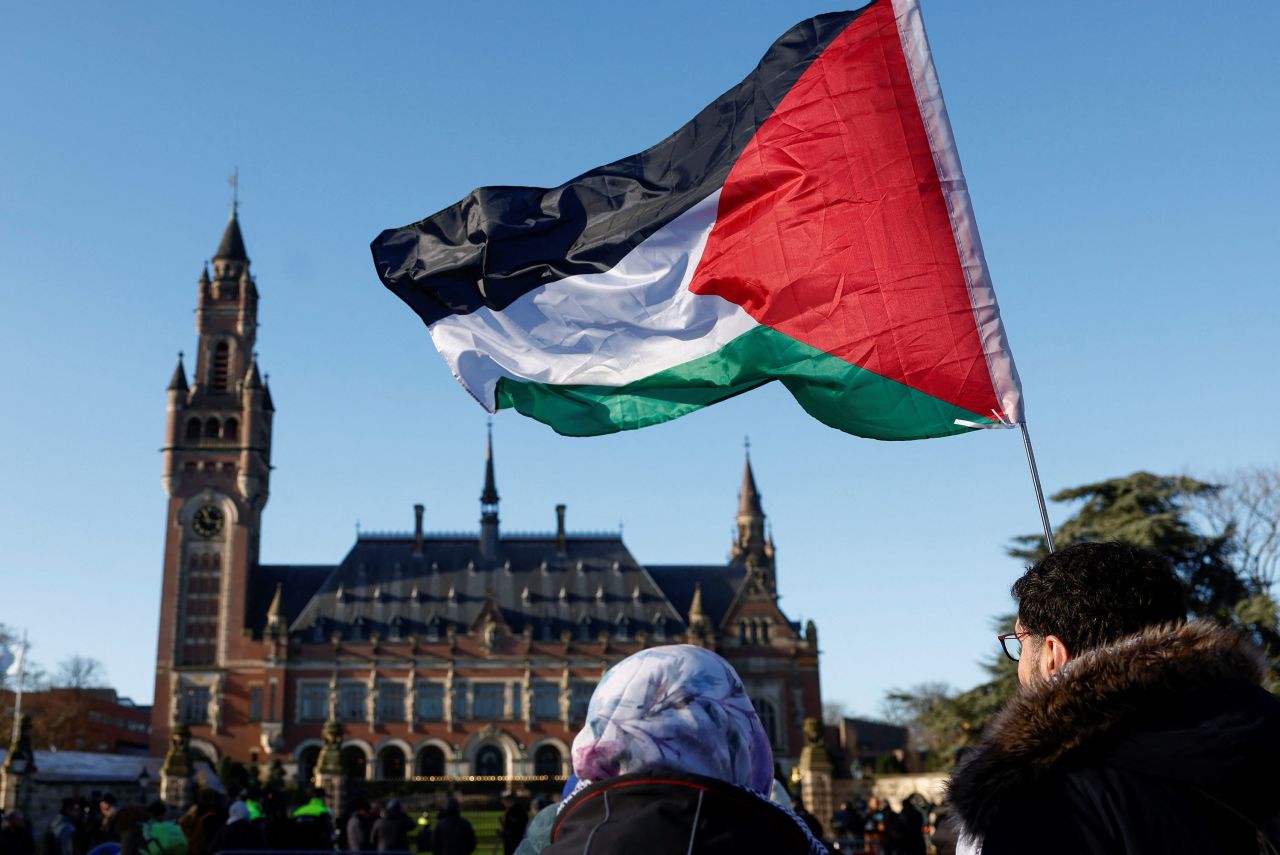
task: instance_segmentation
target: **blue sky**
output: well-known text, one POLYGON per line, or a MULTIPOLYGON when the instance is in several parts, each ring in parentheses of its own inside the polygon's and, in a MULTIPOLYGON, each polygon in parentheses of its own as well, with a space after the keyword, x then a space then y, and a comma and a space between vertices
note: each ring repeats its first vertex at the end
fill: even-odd
MULTIPOLYGON (((0 622, 30 630, 34 658, 49 666, 77 651, 102 659, 114 684, 142 703, 151 699, 165 500, 159 481, 165 388, 178 350, 193 350, 195 281, 226 223, 231 169, 241 170, 241 221, 262 297, 259 348, 277 407, 274 477, 261 546, 264 562, 337 562, 351 546, 357 519, 367 529, 406 529, 420 500, 433 530, 476 527, 485 415, 451 380, 416 317, 377 283, 366 247, 377 232, 434 213, 479 184, 551 184, 656 142, 745 75, 777 34, 827 6, 796 2, 596 4, 10 3, 0 43, 0 395, 0 445, 8 451, 0 488, 0 622)), ((1277 4, 1127 4, 924 1, 926 23, 1025 395, 1047 490, 1141 470, 1206 473, 1277 460, 1280 184, 1273 156, 1280 125, 1277 4)), ((504 527, 549 530, 555 502, 567 502, 571 529, 617 529, 642 563, 718 562, 727 551, 747 433, 777 541, 783 608, 821 628, 825 697, 874 714, 886 689, 932 680, 971 685, 994 646, 988 618, 1009 608, 1008 586, 1022 568, 1002 552, 1010 536, 1037 531, 1038 522, 1018 435, 999 431, 897 445, 846 437, 807 418, 780 388, 766 388, 662 427, 577 441, 506 412, 495 423, 504 527)))

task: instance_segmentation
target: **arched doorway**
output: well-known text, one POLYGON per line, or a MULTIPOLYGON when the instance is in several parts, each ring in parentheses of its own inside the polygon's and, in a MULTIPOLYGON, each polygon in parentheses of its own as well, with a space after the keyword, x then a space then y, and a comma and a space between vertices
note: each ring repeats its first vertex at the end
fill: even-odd
POLYGON ((358 781, 365 780, 367 776, 367 759, 363 750, 355 746, 346 746, 341 751, 341 760, 343 771, 347 779, 351 781, 358 781))
POLYGON ((318 759, 321 747, 313 745, 303 749, 300 753, 298 759, 298 778, 299 784, 304 785, 310 784, 314 777, 314 772, 318 759))
POLYGON ((479 776, 502 776, 506 774, 506 765, 504 752, 497 746, 493 745, 483 745, 476 753, 474 763, 474 775, 479 776))
POLYGON ((379 778, 385 780, 403 780, 405 777, 406 761, 404 753, 398 746, 387 746, 381 750, 378 756, 378 762, 377 769, 379 778))
POLYGON ((419 752, 417 760, 417 775, 424 777, 441 777, 445 775, 446 758, 444 753, 438 746, 428 745, 419 752))
POLYGON ((560 751, 553 745, 545 745, 538 748, 534 757, 534 774, 539 776, 560 777, 562 773, 562 759, 560 751))

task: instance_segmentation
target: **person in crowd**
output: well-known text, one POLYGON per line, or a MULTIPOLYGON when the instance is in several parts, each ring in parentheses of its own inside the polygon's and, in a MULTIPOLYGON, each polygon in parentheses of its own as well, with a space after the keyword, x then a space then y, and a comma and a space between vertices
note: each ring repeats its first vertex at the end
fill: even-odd
POLYGON ((94 840, 95 846, 104 843, 120 841, 120 831, 118 824, 119 803, 117 797, 108 792, 101 795, 98 801, 98 809, 99 813, 94 840))
POLYGON ((370 837, 374 821, 370 803, 365 799, 361 797, 353 800, 351 807, 351 812, 346 822, 346 836, 344 848, 354 852, 368 851, 373 849, 370 837))
POLYGON ((529 818, 528 808, 510 791, 504 791, 501 797, 504 810, 500 820, 500 834, 502 841, 504 855, 513 855, 519 844, 524 837, 529 818))
MULTIPOLYGON (((143 825, 142 844, 138 851, 144 855, 187 855, 188 845, 184 834, 177 822, 167 819, 168 809, 164 802, 155 799, 147 807, 148 821, 143 825)), ((121 855, 130 855, 123 851, 121 855)))
MULTIPOLYGON (((149 818, 145 809, 141 805, 127 804, 122 806, 117 805, 114 811, 113 824, 118 837, 118 852, 122 855, 138 855, 144 842, 145 827, 149 818)), ((110 845, 117 845, 117 841, 112 841, 110 845)))
POLYGON ((312 790, 310 799, 292 813, 293 832, 292 837, 292 848, 298 850, 332 850, 333 844, 334 824, 332 814, 325 802, 326 794, 322 788, 317 787, 312 790))
POLYGON ((384 813, 374 822, 370 838, 372 847, 380 852, 409 850, 409 835, 414 826, 414 822, 404 811, 399 799, 391 799, 386 803, 384 813))
POLYGON ((795 814, 769 800, 774 768, 769 740, 736 672, 728 662, 709 650, 688 644, 649 648, 625 658, 606 673, 592 695, 584 727, 571 747, 573 770, 580 780, 572 794, 561 804, 542 855, 578 855, 590 844, 591 852, 622 854, 690 851, 710 855, 763 851, 776 855, 826 855, 825 847, 795 814))
POLYGON ((429 852, 431 844, 432 826, 429 811, 424 809, 419 815, 416 820, 416 847, 419 853, 429 852))
POLYGON ((209 788, 203 788, 198 793, 195 802, 179 820, 179 825, 188 843, 188 855, 211 855, 210 846, 219 829, 226 819, 219 793, 209 788))
POLYGON ((833 833, 837 839, 846 839, 854 836, 854 817, 851 803, 846 800, 840 803, 832 818, 833 833))
POLYGON ((792 802, 792 811, 796 814, 809 830, 812 835, 820 840, 824 836, 824 831, 820 822, 814 814, 807 810, 802 800, 798 798, 792 802))
POLYGON ((899 836, 897 843, 897 850, 900 855, 926 855, 926 845, 924 831, 926 813, 921 809, 921 805, 928 805, 919 793, 913 793, 903 800, 902 807, 898 814, 899 836))
POLYGON ((477 841, 474 829, 468 820, 462 816, 459 801, 455 798, 449 797, 439 815, 432 836, 430 851, 436 855, 469 855, 476 850, 477 841))
POLYGON ((261 829, 252 822, 249 808, 245 801, 238 799, 229 806, 227 820, 216 832, 210 846, 211 855, 226 851, 249 850, 260 850, 266 847, 266 841, 261 829))
POLYGON ((3 823, 0 827, 0 853, 7 855, 35 855, 36 847, 34 836, 25 816, 22 812, 15 810, 4 816, 3 823))
POLYGON ((1261 651, 1241 630, 1202 621, 1188 621, 1183 587, 1163 556, 1119 543, 1083 543, 1055 552, 1032 566, 1011 588, 1018 605, 1014 632, 1000 638, 1011 658, 1017 659, 1021 692, 993 719, 950 781, 949 800, 965 831, 959 850, 994 855, 1009 853, 1239 853, 1271 851, 1280 840, 1280 718, 1280 700, 1261 687, 1267 667, 1261 651))
POLYGON ((52 820, 42 836, 41 855, 76 855, 76 839, 77 824, 81 814, 81 806, 76 798, 62 798, 59 812, 52 820))

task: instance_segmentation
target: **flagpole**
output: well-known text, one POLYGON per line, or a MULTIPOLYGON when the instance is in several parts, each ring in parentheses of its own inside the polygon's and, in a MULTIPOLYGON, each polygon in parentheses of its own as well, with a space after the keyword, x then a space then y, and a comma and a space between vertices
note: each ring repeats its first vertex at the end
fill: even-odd
POLYGON ((1025 420, 1019 423, 1024 443, 1024 445, 1035 492, 1045 537, 1045 542, 1049 553, 1053 553, 1055 549, 1051 526, 1049 520, 1043 491, 1027 426, 1025 420))
POLYGON ((17 686, 15 694, 15 703, 12 726, 11 745, 16 745, 20 734, 20 724, 22 707, 26 649, 28 644, 26 630, 24 629, 22 642, 18 653, 17 686))

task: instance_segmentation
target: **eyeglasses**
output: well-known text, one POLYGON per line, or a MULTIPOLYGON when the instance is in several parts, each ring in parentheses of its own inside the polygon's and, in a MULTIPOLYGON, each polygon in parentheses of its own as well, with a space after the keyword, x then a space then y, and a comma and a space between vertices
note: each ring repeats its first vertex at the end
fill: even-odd
POLYGON ((1022 648, 1022 638, 1033 634, 1029 632, 1015 632, 999 635, 998 638, 1005 654, 1012 661, 1017 662, 1021 656, 1022 648))

